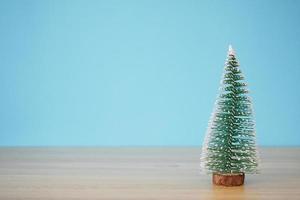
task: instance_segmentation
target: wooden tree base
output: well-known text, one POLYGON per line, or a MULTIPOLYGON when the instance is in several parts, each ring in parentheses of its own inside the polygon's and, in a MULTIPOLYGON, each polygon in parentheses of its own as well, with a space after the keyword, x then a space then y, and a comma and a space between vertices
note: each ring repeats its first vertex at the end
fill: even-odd
POLYGON ((245 175, 244 173, 234 174, 227 174, 213 173, 212 179, 214 184, 216 185, 231 186, 239 186, 244 184, 245 175))

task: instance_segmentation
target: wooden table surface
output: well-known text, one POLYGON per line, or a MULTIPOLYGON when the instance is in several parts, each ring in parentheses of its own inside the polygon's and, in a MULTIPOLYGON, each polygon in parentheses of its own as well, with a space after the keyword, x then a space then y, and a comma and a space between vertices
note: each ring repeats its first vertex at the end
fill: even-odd
POLYGON ((235 199, 300 199, 300 148, 260 148, 261 160, 261 175, 246 175, 246 181, 244 186, 230 188, 211 185, 211 175, 200 174, 199 167, 200 148, 157 148, 153 147, 143 148, 56 148, 35 147, 31 148, 2 148, 0 150, 0 200, 23 199, 33 200, 52 199, 76 200, 101 199, 109 200, 126 199, 140 200, 147 199, 175 200, 180 199, 184 200, 235 199))

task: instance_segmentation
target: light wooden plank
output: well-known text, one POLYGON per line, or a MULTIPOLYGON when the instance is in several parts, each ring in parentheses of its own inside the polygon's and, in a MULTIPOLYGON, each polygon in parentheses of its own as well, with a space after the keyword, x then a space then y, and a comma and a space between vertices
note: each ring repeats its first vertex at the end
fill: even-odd
POLYGON ((244 186, 231 188, 211 185, 211 176, 199 173, 199 166, 200 148, 143 148, 47 148, 43 147, 21 148, 1 148, 0 150, 0 199, 6 200, 15 199, 25 200, 44 199, 48 200, 69 199, 106 199, 110 200, 125 199, 132 199, 136 200, 149 199, 177 200, 224 199, 300 199, 300 148, 261 148, 261 175, 246 175, 246 182, 244 186))

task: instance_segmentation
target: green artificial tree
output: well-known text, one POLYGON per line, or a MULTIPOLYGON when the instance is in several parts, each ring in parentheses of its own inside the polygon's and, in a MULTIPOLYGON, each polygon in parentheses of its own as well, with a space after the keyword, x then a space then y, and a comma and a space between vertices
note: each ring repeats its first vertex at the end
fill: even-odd
POLYGON ((258 156, 255 133, 255 125, 253 117, 252 103, 248 93, 247 86, 244 80, 244 77, 241 71, 234 51, 230 45, 229 47, 228 56, 224 68, 223 76, 221 82, 220 93, 215 103, 214 111, 211 116, 202 148, 201 163, 202 170, 213 174, 213 183, 218 185, 233 186, 242 185, 244 182, 244 173, 256 173, 258 165, 258 156))

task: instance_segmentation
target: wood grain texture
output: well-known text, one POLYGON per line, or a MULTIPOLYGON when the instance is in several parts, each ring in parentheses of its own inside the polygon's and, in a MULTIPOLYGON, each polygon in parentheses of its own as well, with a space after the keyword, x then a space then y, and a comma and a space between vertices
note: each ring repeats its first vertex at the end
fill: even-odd
POLYGON ((261 175, 250 175, 246 174, 245 185, 231 188, 212 185, 211 175, 200 174, 199 167, 200 148, 0 148, 0 200, 22 199, 26 200, 49 199, 57 200, 62 199, 67 200, 72 199, 80 200, 95 199, 116 200, 120 199, 149 200, 161 199, 165 200, 238 199, 300 199, 300 148, 261 148, 261 175))

